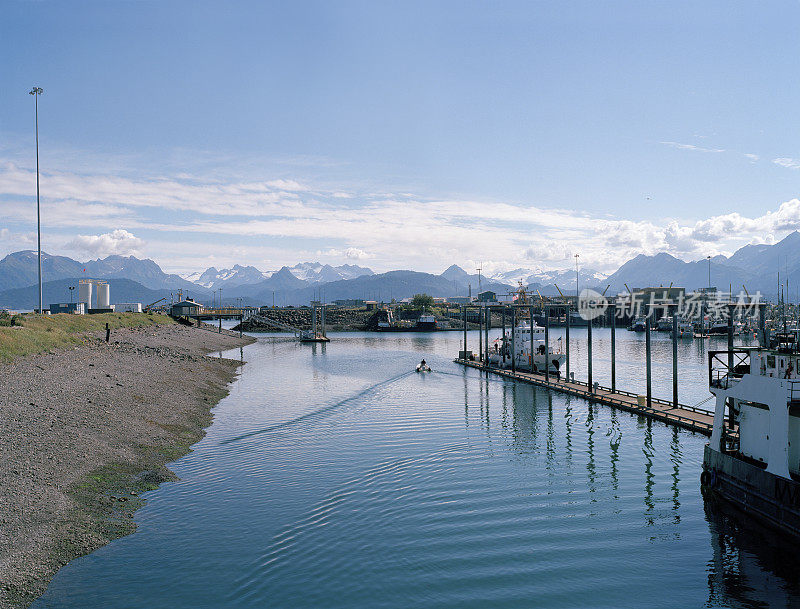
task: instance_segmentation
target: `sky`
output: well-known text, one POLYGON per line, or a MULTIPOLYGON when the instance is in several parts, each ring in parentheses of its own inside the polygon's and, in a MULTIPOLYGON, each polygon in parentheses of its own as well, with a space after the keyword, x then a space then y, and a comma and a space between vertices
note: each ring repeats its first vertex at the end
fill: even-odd
POLYGON ((381 271, 405 268, 438 273, 454 263, 470 270, 481 264, 486 273, 522 268, 550 270, 573 267, 576 252, 583 266, 610 273, 632 256, 664 251, 688 261, 731 252, 748 243, 774 242, 800 226, 800 78, 800 2, 318 2, 0 1, 0 255, 36 247, 36 169, 32 85, 44 88, 39 103, 42 250, 83 260, 115 254, 152 258, 167 271, 183 273, 248 264, 265 271, 304 261, 357 264, 381 271))

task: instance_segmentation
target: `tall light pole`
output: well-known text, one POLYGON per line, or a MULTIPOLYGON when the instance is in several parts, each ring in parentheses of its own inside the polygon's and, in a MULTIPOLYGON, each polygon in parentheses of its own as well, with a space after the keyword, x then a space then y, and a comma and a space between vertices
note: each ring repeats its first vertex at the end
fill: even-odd
POLYGON ((707 256, 708 264, 708 284, 709 290, 710 292, 711 284, 711 255, 707 256))
POLYGON ((33 87, 29 94, 33 95, 35 100, 35 127, 36 149, 36 185, 37 207, 37 232, 38 254, 38 280, 39 296, 38 300, 39 304, 39 314, 42 314, 43 310, 42 281, 41 250, 40 208, 39 162, 38 141, 38 96, 43 93, 43 89, 39 87, 33 87))
POLYGON ((573 256, 575 257, 576 265, 576 307, 579 297, 579 253, 577 253, 573 256))

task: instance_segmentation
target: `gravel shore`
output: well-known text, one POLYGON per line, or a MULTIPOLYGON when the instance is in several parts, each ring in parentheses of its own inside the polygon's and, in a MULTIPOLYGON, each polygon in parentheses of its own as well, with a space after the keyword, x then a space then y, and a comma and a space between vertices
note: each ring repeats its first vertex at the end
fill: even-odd
POLYGON ((136 530, 132 515, 144 502, 138 495, 175 476, 164 465, 189 451, 211 421, 210 409, 227 393, 227 385, 234 379, 239 361, 206 357, 204 353, 229 349, 253 342, 250 338, 177 325, 166 325, 114 331, 108 345, 100 335, 89 337, 82 346, 53 353, 18 358, 0 366, 0 543, 0 608, 25 607, 41 594, 56 571, 70 560, 136 530))

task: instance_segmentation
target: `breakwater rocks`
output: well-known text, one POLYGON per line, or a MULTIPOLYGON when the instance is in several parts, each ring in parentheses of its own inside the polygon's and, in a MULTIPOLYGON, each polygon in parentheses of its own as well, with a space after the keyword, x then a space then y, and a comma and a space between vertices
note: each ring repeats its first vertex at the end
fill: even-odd
POLYGON ((240 361, 206 357, 204 353, 234 348, 254 340, 174 324, 113 330, 110 342, 105 343, 105 332, 86 336, 81 345, 32 356, 17 357, 0 367, 4 382, 0 391, 0 454, 4 455, 0 476, 0 609, 26 607, 42 593, 55 572, 64 564, 136 529, 133 514, 144 503, 140 493, 156 488, 161 482, 175 477, 165 465, 187 453, 213 419, 210 410, 227 392, 227 386, 235 377, 240 361))
MULTIPOLYGON (((386 311, 361 309, 327 308, 326 313, 326 330, 331 331, 375 331, 379 329, 378 322, 387 320, 386 311)), ((311 330, 311 310, 304 308, 277 308, 268 310, 260 316, 249 319, 233 328, 235 331, 241 329, 248 332, 270 332, 279 331, 276 327, 264 322, 260 317, 302 330, 311 330)), ((438 324, 442 327, 461 327, 461 320, 457 318, 452 318, 437 312, 435 316, 438 324)), ((401 310, 395 312, 395 319, 413 322, 419 317, 420 312, 415 310, 401 310)), ((469 323, 470 328, 477 328, 476 324, 469 323)))
MULTIPOLYGON (((331 308, 326 310, 326 328, 330 331, 357 330, 366 330, 373 326, 377 329, 377 311, 368 311, 364 309, 337 309, 331 308)), ((303 330, 311 329, 311 309, 277 308, 264 313, 262 317, 286 325, 303 330)), ((246 320, 232 329, 253 332, 272 332, 278 329, 265 323, 257 317, 246 320)))

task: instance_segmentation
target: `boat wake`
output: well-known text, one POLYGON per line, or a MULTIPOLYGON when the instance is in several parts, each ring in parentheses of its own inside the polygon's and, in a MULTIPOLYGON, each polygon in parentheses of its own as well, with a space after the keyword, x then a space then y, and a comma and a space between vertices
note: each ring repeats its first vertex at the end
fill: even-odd
POLYGON ((338 409, 363 397, 376 390, 412 375, 415 371, 410 371, 374 384, 351 396, 333 404, 327 405, 316 410, 302 415, 284 422, 260 429, 247 432, 237 436, 220 441, 219 445, 226 445, 256 436, 266 434, 299 424, 307 421, 315 422, 328 416, 338 409))

